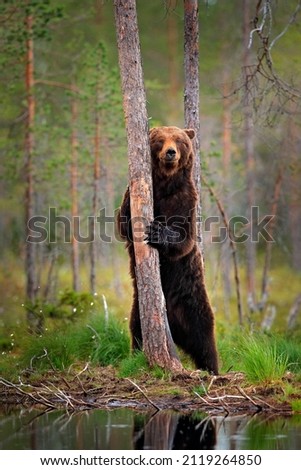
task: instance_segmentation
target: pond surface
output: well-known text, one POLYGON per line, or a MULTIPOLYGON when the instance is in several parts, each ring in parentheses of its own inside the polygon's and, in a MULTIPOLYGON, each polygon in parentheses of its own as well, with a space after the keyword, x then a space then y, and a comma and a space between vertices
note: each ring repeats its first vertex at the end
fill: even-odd
POLYGON ((159 412, 155 414, 143 414, 127 409, 119 409, 114 411, 98 410, 68 414, 62 411, 53 411, 46 413, 36 410, 22 410, 5 412, 0 410, 0 450, 22 449, 43 450, 61 449, 66 450, 110 450, 155 449, 200 450, 204 449, 213 450, 223 449, 230 450, 261 450, 272 449, 291 450, 301 449, 301 415, 288 418, 259 415, 249 416, 245 415, 228 417, 219 416, 211 417, 202 413, 182 414, 170 411, 159 412))

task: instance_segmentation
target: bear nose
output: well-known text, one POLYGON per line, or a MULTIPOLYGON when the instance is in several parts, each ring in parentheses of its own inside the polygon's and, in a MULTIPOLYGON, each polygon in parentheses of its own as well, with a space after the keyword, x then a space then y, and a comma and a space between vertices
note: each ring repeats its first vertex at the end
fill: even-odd
POLYGON ((167 148, 166 155, 166 159, 169 160, 173 160, 175 158, 176 154, 176 152, 174 148, 169 148, 168 150, 167 148))

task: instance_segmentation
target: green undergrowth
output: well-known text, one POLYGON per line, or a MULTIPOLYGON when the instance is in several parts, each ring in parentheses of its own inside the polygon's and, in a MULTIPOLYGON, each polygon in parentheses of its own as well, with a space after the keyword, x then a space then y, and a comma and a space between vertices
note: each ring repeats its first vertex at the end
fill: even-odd
POLYGON ((145 354, 141 351, 137 351, 129 355, 129 356, 122 360, 119 366, 118 375, 123 378, 128 377, 136 378, 142 375, 149 374, 154 378, 160 380, 169 379, 172 374, 158 366, 150 367, 146 358, 145 354))
MULTIPOLYGON (((137 377, 144 374, 150 374, 154 379, 165 380, 170 375, 159 367, 150 368, 145 357, 142 352, 130 353, 130 342, 127 324, 111 316, 106 323, 104 317, 94 315, 88 322, 65 325, 56 330, 46 331, 43 335, 37 336, 25 335, 16 345, 12 336, 2 346, 2 353, 0 357, 0 375, 10 380, 25 371, 33 373, 43 372, 47 370, 67 370, 73 363, 88 362, 93 366, 104 366, 113 365, 116 369, 119 377, 137 377)), ((251 383, 269 383, 282 380, 288 372, 301 376, 301 347, 300 334, 294 336, 276 335, 259 332, 251 332, 246 329, 238 328, 227 329, 219 327, 217 332, 220 363, 220 373, 225 374, 230 371, 244 372, 247 381, 251 383)), ((194 366, 186 355, 179 351, 180 358, 185 368, 193 370, 194 366)))
POLYGON ((251 383, 266 382, 281 380, 286 372, 301 373, 301 346, 300 335, 291 336, 281 335, 276 335, 260 332, 251 332, 241 329, 234 329, 229 333, 220 333, 218 341, 218 347, 220 358, 222 372, 226 373, 231 370, 244 372, 247 378, 251 383))
POLYGON ((86 361, 96 366, 98 365, 105 366, 109 365, 118 366, 121 360, 128 356, 130 348, 129 337, 125 327, 121 322, 111 317, 107 323, 103 317, 98 317, 84 324, 77 324, 62 327, 59 331, 49 331, 39 337, 27 335, 19 345, 19 352, 14 352, 13 350, 1 355, 0 366, 1 374, 11 379, 11 376, 26 370, 31 371, 43 371, 51 369, 56 370, 64 370, 74 363, 80 361, 86 361))

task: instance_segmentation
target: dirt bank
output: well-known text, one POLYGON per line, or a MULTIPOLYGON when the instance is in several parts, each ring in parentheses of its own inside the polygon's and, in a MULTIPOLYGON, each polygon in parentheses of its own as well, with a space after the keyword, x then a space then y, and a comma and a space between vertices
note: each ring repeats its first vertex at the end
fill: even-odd
MULTIPOLYGON (((28 371, 23 374, 18 383, 0 379, 0 406, 17 406, 30 407, 35 406, 48 409, 66 409, 72 411, 91 409, 111 409, 119 407, 124 407, 141 410, 152 408, 159 410, 171 409, 179 411, 186 411, 199 410, 214 414, 254 413, 259 412, 278 414, 292 414, 291 399, 285 392, 282 384, 248 385, 243 374, 234 372, 219 376, 205 376, 196 371, 187 376, 173 377, 168 376, 163 379, 156 379, 148 373, 135 379, 120 378, 113 367, 92 367, 85 365, 81 367, 72 367, 66 372, 50 370, 38 376, 28 371)), ((301 384, 296 395, 296 384, 294 384, 294 399, 301 398, 301 384)), ((287 376, 284 380, 289 382, 294 380, 292 376, 287 376)))

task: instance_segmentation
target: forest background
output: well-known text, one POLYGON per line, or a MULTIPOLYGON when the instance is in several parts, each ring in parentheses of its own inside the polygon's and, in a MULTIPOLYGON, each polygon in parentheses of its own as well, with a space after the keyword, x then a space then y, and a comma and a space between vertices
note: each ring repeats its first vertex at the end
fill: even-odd
MULTIPOLYGON (((132 293, 126 251, 114 232, 114 212, 119 205, 128 181, 128 161, 118 64, 113 2, 108 0, 64 1, 27 1, 10 0, 1 4, 1 116, 0 121, 1 253, 0 345, 4 354, 18 350, 18 341, 27 327, 39 333, 84 321, 94 315, 114 316, 127 325, 132 293), (36 216, 32 225, 26 222, 36 216), (30 235, 34 243, 26 242, 30 235)), ((203 232, 207 288, 216 316, 218 334, 239 323, 261 329, 300 332, 301 213, 300 162, 301 19, 300 4, 297 0, 263 2, 236 0, 199 1, 200 21, 200 87, 203 232), (264 39, 253 30, 256 7, 261 2, 259 25, 264 22, 263 34, 269 38, 272 69, 265 55, 264 39), (237 237, 234 246, 238 267, 238 277, 234 275, 229 237, 223 240, 225 219, 222 211, 237 237), (258 224, 267 214, 275 217, 264 226, 274 242, 258 233, 258 224), (237 314, 237 285, 241 294, 242 318, 237 314), (250 219, 250 206, 259 208, 250 219), (245 234, 252 235, 252 243, 243 240, 245 234), (273 10, 264 12, 263 5, 270 5, 273 10)), ((184 126, 183 99, 183 2, 174 0, 137 1, 137 6, 150 127, 161 125, 184 126)))

